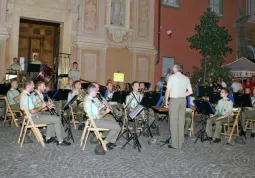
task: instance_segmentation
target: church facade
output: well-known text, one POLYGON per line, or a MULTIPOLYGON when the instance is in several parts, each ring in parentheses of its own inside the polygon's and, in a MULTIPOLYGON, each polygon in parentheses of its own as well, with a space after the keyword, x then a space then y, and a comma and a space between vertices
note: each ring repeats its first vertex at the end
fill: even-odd
MULTIPOLYGON (((105 85, 106 79, 113 79, 113 73, 119 72, 125 74, 125 82, 131 82, 135 80, 154 82, 154 72, 156 51, 153 46, 154 42, 154 1, 148 0, 46 0, 0 0, 0 77, 4 77, 6 70, 11 63, 14 57, 22 58, 21 45, 20 34, 25 33, 26 27, 21 22, 21 20, 38 21, 59 24, 59 40, 57 52, 51 60, 68 60, 59 64, 59 72, 64 73, 69 70, 72 62, 77 61, 81 74, 81 78, 85 80, 98 82, 105 85), (60 53, 70 54, 70 60, 66 59, 61 59, 60 53)), ((38 35, 31 38, 38 39, 38 48, 47 42, 47 30, 40 29, 37 34, 38 35)), ((44 56, 51 50, 45 47, 44 56)), ((41 57, 40 52, 34 54, 41 57)), ((25 63, 32 60, 25 59, 25 63)), ((31 31, 36 33, 36 30, 31 31)))

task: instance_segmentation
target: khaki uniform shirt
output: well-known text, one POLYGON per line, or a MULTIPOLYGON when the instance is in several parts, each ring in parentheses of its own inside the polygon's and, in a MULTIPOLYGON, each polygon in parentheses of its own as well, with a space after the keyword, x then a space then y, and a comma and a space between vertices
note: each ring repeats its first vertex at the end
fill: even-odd
POLYGON ((90 96, 86 96, 84 100, 84 110, 88 115, 94 119, 99 119, 95 116, 99 114, 100 114, 99 107, 98 109, 98 104, 96 103, 95 98, 93 98, 90 96))
POLYGON ((20 108, 21 110, 25 110, 25 109, 27 110, 29 115, 32 116, 38 115, 37 113, 35 114, 31 114, 30 111, 31 109, 36 108, 37 108, 34 103, 33 104, 32 98, 28 92, 24 90, 21 94, 20 99, 20 108))
POLYGON ((71 69, 70 71, 69 69, 68 76, 70 79, 71 77, 73 81, 76 81, 80 79, 80 71, 76 69, 71 69))
POLYGON ((134 109, 142 100, 143 96, 142 94, 138 92, 138 93, 131 92, 126 98, 126 103, 125 101, 126 106, 128 104, 127 108, 130 109, 134 109))
POLYGON ((10 105, 13 105, 19 103, 19 100, 14 100, 13 98, 18 96, 20 94, 18 90, 11 88, 12 89, 8 90, 7 94, 7 98, 10 105))
POLYGON ((10 69, 10 73, 16 74, 17 72, 22 70, 20 65, 15 64, 11 64, 9 68, 10 69))
POLYGON ((179 72, 177 72, 169 77, 167 84, 167 89, 169 90, 170 98, 184 98, 186 97, 186 93, 188 89, 191 90, 193 90, 192 89, 189 78, 179 72))
POLYGON ((223 99, 219 100, 217 105, 216 108, 216 112, 217 116, 223 116, 228 113, 233 111, 233 104, 231 100, 227 99, 223 99))

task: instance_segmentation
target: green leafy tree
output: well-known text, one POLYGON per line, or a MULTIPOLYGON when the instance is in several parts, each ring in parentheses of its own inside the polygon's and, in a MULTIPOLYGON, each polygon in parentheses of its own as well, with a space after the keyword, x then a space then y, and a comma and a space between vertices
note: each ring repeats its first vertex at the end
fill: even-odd
POLYGON ((226 45, 233 39, 229 36, 228 31, 225 27, 220 27, 218 24, 218 19, 217 15, 213 12, 208 11, 203 14, 200 18, 200 24, 195 26, 195 29, 197 33, 187 39, 191 43, 189 48, 199 50, 199 53, 203 56, 200 67, 194 65, 194 73, 191 79, 193 83, 197 82, 198 80, 203 78, 204 84, 207 84, 208 78, 212 78, 215 82, 221 75, 226 82, 231 78, 231 75, 228 68, 224 66, 223 67, 224 59, 227 53, 232 52, 232 49, 226 45))

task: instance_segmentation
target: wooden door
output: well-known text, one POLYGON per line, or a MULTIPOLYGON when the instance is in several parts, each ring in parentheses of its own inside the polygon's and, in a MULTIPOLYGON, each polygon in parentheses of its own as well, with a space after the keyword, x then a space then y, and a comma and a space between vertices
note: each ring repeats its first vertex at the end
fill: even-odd
POLYGON ((56 29, 60 29, 59 28, 59 24, 55 24, 51 23, 41 22, 26 20, 21 20, 20 23, 19 45, 19 54, 18 58, 23 57, 25 58, 25 72, 28 68, 28 65, 32 62, 36 60, 39 60, 42 64, 46 64, 55 71, 54 58, 57 52, 58 54, 59 43, 55 43, 55 35, 59 36, 59 30, 56 29))

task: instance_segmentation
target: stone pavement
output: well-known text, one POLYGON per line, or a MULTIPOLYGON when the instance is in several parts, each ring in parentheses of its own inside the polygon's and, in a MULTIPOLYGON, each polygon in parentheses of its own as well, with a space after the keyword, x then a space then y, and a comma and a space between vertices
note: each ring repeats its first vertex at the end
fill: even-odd
MULTIPOLYGON (((186 141, 182 150, 178 150, 170 149, 166 146, 160 148, 158 144, 148 145, 148 138, 144 137, 139 138, 143 147, 141 153, 133 149, 129 146, 123 149, 119 148, 125 143, 124 139, 120 140, 116 149, 107 152, 106 156, 98 156, 94 154, 94 149, 95 145, 88 143, 84 152, 79 145, 79 140, 81 135, 81 131, 74 131, 75 139, 76 143, 68 147, 61 147, 54 144, 49 144, 43 149, 39 143, 26 143, 21 149, 17 143, 20 128, 9 128, 3 127, 1 122, 0 131, 0 178, 36 178, 42 178, 46 177, 53 178, 57 177, 66 178, 122 178, 148 178, 146 177, 159 178, 163 177, 170 178, 191 178, 195 177, 222 178, 248 178, 255 177, 255 139, 248 138, 246 145, 233 144, 234 146, 225 145, 224 139, 220 144, 211 144, 207 142, 194 144, 194 138, 190 138, 186 141)), ((167 128, 169 124, 161 123, 161 139, 166 138, 168 134, 167 128)))

